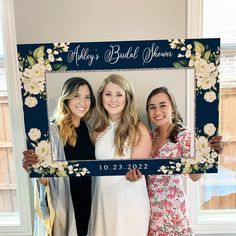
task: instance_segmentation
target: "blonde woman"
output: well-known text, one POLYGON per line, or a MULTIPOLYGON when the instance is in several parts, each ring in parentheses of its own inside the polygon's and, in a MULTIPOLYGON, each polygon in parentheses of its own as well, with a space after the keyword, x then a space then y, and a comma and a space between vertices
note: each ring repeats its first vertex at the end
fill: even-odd
MULTIPOLYGON (((98 114, 93 133, 93 140, 95 144, 95 155, 97 160, 110 159, 132 159, 149 157, 151 152, 151 140, 148 130, 143 123, 140 122, 139 117, 135 109, 135 102, 133 89, 131 85, 126 79, 121 76, 116 74, 112 74, 106 78, 98 90, 97 105, 98 114)), ((92 202, 90 223, 89 232, 89 236, 146 236, 148 232, 149 218, 149 200, 144 176, 135 182, 130 182, 126 180, 125 176, 103 176, 101 177, 96 177, 92 202)))
MULTIPOLYGON (((86 236, 91 206, 91 177, 87 177, 41 178, 37 180, 33 180, 34 184, 35 202, 35 215, 34 236, 46 235, 61 236, 86 236)), ((90 138, 88 128, 85 122, 91 115, 95 104, 95 100, 91 86, 86 80, 78 77, 74 77, 69 79, 64 83, 61 95, 58 104, 55 122, 50 125, 50 131, 51 137, 53 158, 58 161, 71 160, 88 160, 95 159, 94 148, 90 138)), ((30 165, 38 163, 37 156, 30 150, 24 152, 23 167, 27 171, 30 165)))

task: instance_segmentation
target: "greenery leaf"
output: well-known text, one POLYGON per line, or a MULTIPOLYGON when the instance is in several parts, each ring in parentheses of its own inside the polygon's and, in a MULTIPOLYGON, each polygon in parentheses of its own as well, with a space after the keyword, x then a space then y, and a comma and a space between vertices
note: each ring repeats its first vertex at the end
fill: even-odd
POLYGON ((193 167, 194 170, 198 171, 198 168, 199 170, 198 164, 194 164, 193 167))
POLYGON ((56 172, 56 175, 60 177, 64 177, 68 176, 64 170, 59 170, 59 168, 56 172))
POLYGON ((47 59, 45 59, 44 62, 45 66, 51 63, 50 62, 48 59, 47 59))
POLYGON ((199 47, 201 51, 201 55, 204 55, 205 49, 204 45, 202 43, 195 41, 194 40, 195 52, 197 47, 198 48, 199 47))
POLYGON ((64 65, 62 65, 58 70, 58 71, 63 72, 67 70, 68 66, 64 65))
POLYGON ((173 64, 175 68, 180 69, 178 68, 183 68, 183 64, 182 66, 181 63, 177 62, 174 62, 173 64))
POLYGON ((179 60, 180 64, 184 66, 184 67, 188 66, 188 62, 185 60, 179 60))
POLYGON ((37 59, 43 58, 44 54, 44 50, 45 46, 41 46, 37 48, 36 48, 33 53, 33 57, 34 57, 37 62, 39 60, 37 59))
POLYGON ((52 65, 52 67, 54 71, 58 71, 63 72, 67 70, 68 66, 56 63, 57 64, 52 65))
POLYGON ((63 64, 61 64, 55 63, 57 64, 53 64, 52 67, 53 71, 58 71, 62 65, 63 64))
POLYGON ((54 169, 56 168, 50 168, 50 175, 54 174, 56 170, 54 169))
POLYGON ((209 51, 206 51, 203 57, 206 61, 210 61, 209 60, 211 54, 211 50, 207 50, 209 51))
POLYGON ((28 62, 31 67, 36 64, 36 63, 32 56, 27 56, 27 58, 28 62))
POLYGON ((195 57, 196 56, 192 55, 190 57, 191 60, 195 61, 195 57))
POLYGON ((183 170, 183 173, 186 174, 192 172, 192 167, 190 166, 185 166, 183 170))

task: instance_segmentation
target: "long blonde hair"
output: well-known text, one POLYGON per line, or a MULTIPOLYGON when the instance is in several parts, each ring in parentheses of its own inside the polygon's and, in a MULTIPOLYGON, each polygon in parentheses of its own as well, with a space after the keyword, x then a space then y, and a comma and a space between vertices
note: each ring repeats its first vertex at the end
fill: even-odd
POLYGON ((82 120, 86 120, 89 119, 95 106, 95 98, 92 89, 90 85, 85 79, 78 77, 73 77, 65 81, 62 90, 61 95, 58 102, 55 117, 55 122, 59 129, 59 132, 64 145, 68 142, 71 146, 75 146, 76 145, 77 137, 74 124, 73 125, 72 118, 72 114, 68 106, 68 101, 74 97, 78 89, 81 85, 87 85, 89 89, 90 93, 91 101, 90 109, 82 119, 82 120))
POLYGON ((129 146, 133 147, 140 135, 137 126, 140 120, 135 108, 135 102, 134 91, 132 85, 125 78, 120 75, 116 74, 111 74, 105 79, 101 85, 98 90, 97 99, 97 116, 95 124, 93 128, 95 132, 103 132, 109 125, 109 118, 108 113, 104 107, 102 99, 105 86, 110 82, 115 84, 121 87, 125 91, 126 97, 126 104, 123 111, 117 128, 115 132, 115 137, 114 142, 116 146, 116 150, 115 155, 122 156, 124 152, 123 149, 126 139, 129 143, 129 146))

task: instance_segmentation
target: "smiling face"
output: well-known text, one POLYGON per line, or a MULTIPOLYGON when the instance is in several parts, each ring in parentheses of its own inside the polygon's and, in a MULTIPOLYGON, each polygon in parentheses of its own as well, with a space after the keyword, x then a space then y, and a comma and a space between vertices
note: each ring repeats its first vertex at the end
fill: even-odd
POLYGON ((72 98, 68 100, 68 106, 72 114, 72 120, 75 126, 77 126, 79 123, 81 118, 83 118, 89 110, 91 105, 91 96, 90 91, 87 85, 80 85, 77 90, 73 98, 72 98))
POLYGON ((121 116, 124 108, 126 104, 126 94, 124 90, 121 87, 114 83, 110 82, 105 86, 105 87, 102 94, 102 103, 105 109, 108 113, 109 119, 113 121, 119 120, 121 116))
POLYGON ((161 92, 151 97, 149 101, 148 108, 148 114, 150 118, 150 119, 155 125, 159 127, 164 126, 169 127, 170 124, 172 124, 172 116, 173 110, 171 102, 167 94, 163 92, 161 92))

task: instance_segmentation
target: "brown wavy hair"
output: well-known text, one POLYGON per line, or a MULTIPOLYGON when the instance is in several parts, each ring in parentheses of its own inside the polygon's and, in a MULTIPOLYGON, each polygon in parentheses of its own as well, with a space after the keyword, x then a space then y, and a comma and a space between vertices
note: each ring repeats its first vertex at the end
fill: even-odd
POLYGON ((59 132, 62 139, 64 145, 67 143, 71 145, 71 146, 75 146, 76 144, 77 136, 75 131, 75 127, 72 121, 72 114, 68 106, 68 101, 74 97, 79 87, 83 85, 87 85, 89 89, 91 98, 91 104, 89 110, 86 114, 82 119, 83 120, 88 120, 91 116, 96 103, 93 91, 90 84, 85 79, 78 77, 72 77, 65 81, 61 93, 61 95, 58 102, 55 117, 55 122, 56 124, 59 128, 59 132))

